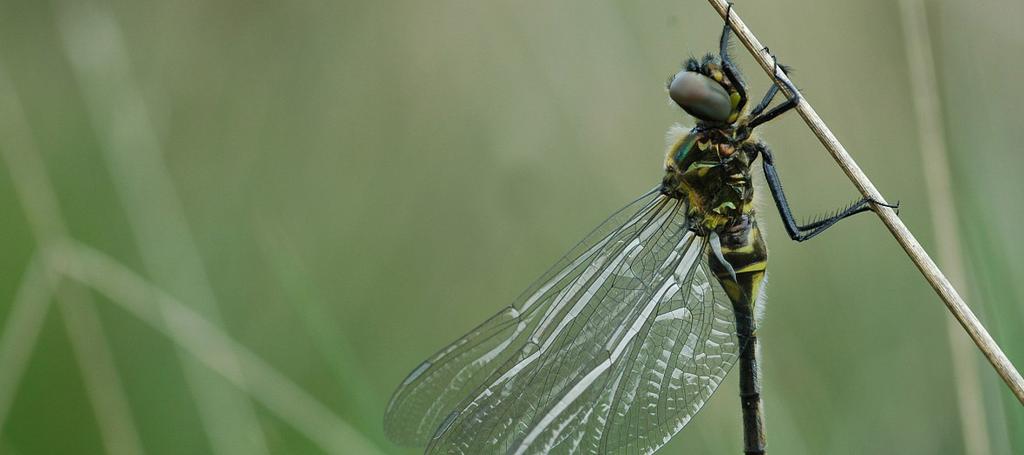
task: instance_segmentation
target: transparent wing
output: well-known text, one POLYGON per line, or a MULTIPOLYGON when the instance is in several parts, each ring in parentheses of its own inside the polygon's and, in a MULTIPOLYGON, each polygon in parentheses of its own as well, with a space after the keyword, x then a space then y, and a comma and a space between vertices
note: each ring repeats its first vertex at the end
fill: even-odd
MULTIPOLYGON (((736 339, 734 314, 730 302, 703 260, 704 245, 700 246, 697 261, 687 276, 677 272, 678 281, 661 297, 653 297, 659 306, 645 321, 637 340, 632 341, 631 352, 617 361, 607 377, 614 378, 613 386, 596 387, 592 393, 602 397, 602 402, 611 402, 605 424, 588 427, 586 422, 561 425, 575 428, 568 434, 554 426, 539 430, 550 439, 559 438, 558 453, 607 453, 650 454, 668 442, 670 438, 683 428, 716 390, 737 360, 739 347, 736 339), (589 436, 588 445, 583 445, 583 435, 589 436)), ((594 405, 580 401, 574 405, 579 409, 596 409, 594 405)), ((688 264, 684 259, 678 272, 688 264)), ((562 421, 571 423, 571 418, 562 417, 562 421)), ((534 453, 541 451, 530 448, 527 452, 534 453)))
POLYGON ((543 316, 566 288, 586 274, 593 275, 599 257, 606 256, 611 250, 614 239, 623 237, 650 218, 650 212, 662 200, 657 191, 653 189, 610 216, 567 253, 516 300, 514 304, 503 309, 470 332, 433 355, 413 370, 394 393, 385 414, 385 431, 388 437, 398 443, 420 446, 426 445, 444 419, 472 392, 484 384, 485 380, 514 356, 518 355, 543 316))
POLYGON ((493 453, 652 453, 681 429, 712 395, 738 357, 731 305, 705 266, 706 243, 686 229, 681 203, 671 201, 651 207, 640 218, 641 222, 609 235, 610 240, 596 256, 587 273, 578 276, 558 295, 521 351, 500 368, 442 424, 429 448, 430 453, 488 454, 493 453))
POLYGON ((428 451, 438 453, 650 453, 662 445, 696 413, 720 383, 737 357, 731 308, 704 265, 705 243, 687 230, 682 203, 649 193, 609 219, 553 268, 513 307, 508 308, 416 369, 396 393, 386 417, 389 435, 405 434, 420 438, 448 410, 456 410, 443 420, 428 451), (401 429, 403 421, 420 426, 401 429))

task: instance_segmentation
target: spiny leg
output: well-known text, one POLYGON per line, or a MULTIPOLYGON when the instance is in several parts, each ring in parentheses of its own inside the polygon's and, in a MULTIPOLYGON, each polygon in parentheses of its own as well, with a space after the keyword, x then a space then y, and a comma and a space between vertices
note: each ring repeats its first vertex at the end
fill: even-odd
MULTIPOLYGON (((833 215, 802 225, 797 223, 786 198, 774 162, 770 149, 763 143, 758 143, 754 145, 758 153, 762 154, 764 173, 788 234, 794 241, 804 241, 814 237, 843 219, 873 209, 872 204, 898 209, 899 204, 892 205, 873 200, 869 198, 863 198, 843 209, 836 211, 833 215)), ((762 114, 763 110, 768 106, 780 90, 778 83, 773 84, 760 102, 751 112, 752 120, 746 125, 751 129, 776 117, 795 107, 799 101, 799 92, 791 82, 784 82, 792 95, 787 95, 787 100, 783 103, 762 114)), ((783 73, 788 73, 789 68, 779 65, 773 54, 775 72, 782 68, 783 73)))
POLYGON ((756 106, 751 111, 749 115, 753 118, 756 118, 771 102, 779 91, 778 85, 773 84, 769 89, 762 99, 762 101, 756 106))
MULTIPOLYGON (((780 90, 778 84, 772 84, 772 85, 763 97, 760 103, 752 109, 749 115, 752 119, 758 117, 769 105, 780 90)), ((778 68, 788 75, 791 70, 790 67, 783 65, 779 65, 773 53, 772 55, 774 62, 775 68, 778 68)), ((767 47, 763 50, 768 51, 767 47)))
POLYGON ((728 52, 731 29, 729 22, 731 14, 732 3, 729 3, 725 22, 720 39, 720 43, 719 54, 722 64, 723 71, 730 82, 737 91, 740 98, 736 110, 742 110, 747 101, 746 87, 740 76, 737 68, 731 59, 728 52))
MULTIPOLYGON (((795 86, 790 82, 784 82, 792 95, 787 95, 787 100, 779 105, 766 112, 762 113, 780 89, 776 81, 768 91, 760 103, 752 110, 750 116, 753 118, 748 122, 747 127, 751 130, 760 125, 775 118, 793 108, 798 104, 800 97, 799 92, 795 86)), ((773 73, 776 74, 780 68, 784 74, 788 74, 789 68, 783 65, 779 65, 773 53, 772 55, 774 64, 773 73)), ((767 47, 763 50, 767 51, 767 47)))
POLYGON ((754 147, 762 156, 764 173, 770 190, 787 232, 791 239, 800 242, 807 240, 816 236, 841 220, 859 213, 872 210, 875 205, 898 209, 899 203, 893 205, 867 198, 863 198, 842 210, 838 210, 835 214, 807 224, 801 225, 797 223, 784 193, 781 182, 774 164, 774 158, 769 148, 764 143, 757 143, 754 147))

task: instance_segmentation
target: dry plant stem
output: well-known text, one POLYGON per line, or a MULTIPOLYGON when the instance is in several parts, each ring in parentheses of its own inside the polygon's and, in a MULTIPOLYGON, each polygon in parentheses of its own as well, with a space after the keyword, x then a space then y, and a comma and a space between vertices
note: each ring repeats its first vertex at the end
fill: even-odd
MULTIPOLYGON (((948 280, 892 208, 876 207, 876 213, 943 301, 953 315, 986 357, 1022 404, 1024 404, 1024 380, 948 280)), ((801 97, 796 109, 809 127, 862 194, 877 201, 886 202, 879 192, 805 98, 801 97)), ((723 18, 728 20, 735 34, 763 69, 775 80, 786 95, 793 96, 788 87, 789 78, 776 65, 774 59, 741 19, 735 6, 729 15, 729 4, 724 0, 707 0, 723 18)))

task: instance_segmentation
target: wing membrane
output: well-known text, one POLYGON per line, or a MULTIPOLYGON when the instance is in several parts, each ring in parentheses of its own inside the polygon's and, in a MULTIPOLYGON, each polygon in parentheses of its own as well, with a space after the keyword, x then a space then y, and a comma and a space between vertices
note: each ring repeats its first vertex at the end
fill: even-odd
POLYGON ((421 446, 426 445, 439 426, 452 410, 500 367, 518 354, 530 341, 532 332, 543 320, 550 322, 552 307, 559 295, 564 296, 568 288, 581 277, 592 275, 599 267, 597 258, 606 251, 616 235, 645 222, 651 209, 660 202, 660 195, 654 189, 613 214, 566 254, 511 305, 505 308, 476 328, 429 358, 412 371, 394 393, 385 414, 385 431, 389 438, 398 443, 421 446))
POLYGON ((651 453, 663 445, 695 415, 719 386, 737 359, 738 346, 735 334, 735 322, 731 305, 703 260, 698 260, 689 277, 680 283, 658 311, 658 315, 648 320, 649 334, 638 344, 635 356, 621 366, 623 377, 616 391, 617 401, 613 404, 607 434, 603 434, 599 453, 651 453))
POLYGON ((439 424, 428 453, 652 453, 687 423, 722 381, 737 357, 732 308, 704 264, 706 243, 687 230, 683 203, 649 193, 613 216, 569 253, 513 306, 509 307, 417 368, 396 392, 385 419, 389 435, 407 435, 410 442, 419 442, 439 424))
MULTIPOLYGON (((619 342, 624 346, 629 343, 629 352, 618 355, 612 350, 606 362, 593 368, 540 419, 534 418, 529 432, 508 450, 497 449, 494 453, 601 453, 650 454, 662 446, 696 414, 721 383, 736 360, 737 349, 732 312, 726 296, 714 281, 702 258, 698 258, 686 277, 683 271, 690 262, 685 257, 679 264, 675 280, 667 280, 651 298, 652 312, 644 312, 632 323, 637 337, 619 342)), ((702 245, 691 245, 689 252, 703 251, 702 245)))

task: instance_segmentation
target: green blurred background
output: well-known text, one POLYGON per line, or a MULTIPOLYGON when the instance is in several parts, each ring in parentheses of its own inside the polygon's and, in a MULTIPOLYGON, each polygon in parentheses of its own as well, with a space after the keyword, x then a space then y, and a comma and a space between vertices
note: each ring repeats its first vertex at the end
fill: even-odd
MULTIPOLYGON (((684 58, 714 49, 722 21, 704 0, 594 1, 574 0, 298 1, 2 0, 0 9, 0 214, 0 322, 0 454, 112 454, 417 453, 385 441, 380 420, 391 391, 421 360, 504 305, 604 216, 660 181, 666 127, 691 121, 667 103, 663 84, 684 58)), ((769 448, 775 454, 965 454, 963 420, 994 454, 1024 453, 1024 412, 975 350, 962 363, 951 360, 947 311, 875 217, 862 215, 803 245, 787 240, 774 210, 763 210, 772 252, 768 313, 761 331, 769 448), (960 412, 954 370, 979 381, 980 416, 960 412)), ((962 292, 1016 365, 1024 365, 1023 244, 1019 239, 1024 100, 1023 4, 1014 0, 971 2, 927 1, 954 188, 969 284, 962 292)), ((903 202, 902 218, 931 252, 937 251, 927 198, 899 7, 895 1, 738 1, 737 11, 782 62, 797 68, 793 78, 887 198, 903 202)), ((855 199, 856 192, 795 114, 763 127, 799 217, 810 216, 855 199)), ((740 453, 740 421, 735 374, 699 415, 662 453, 740 453)), ((767 79, 739 45, 735 51, 756 94, 767 88, 767 79)))

